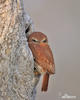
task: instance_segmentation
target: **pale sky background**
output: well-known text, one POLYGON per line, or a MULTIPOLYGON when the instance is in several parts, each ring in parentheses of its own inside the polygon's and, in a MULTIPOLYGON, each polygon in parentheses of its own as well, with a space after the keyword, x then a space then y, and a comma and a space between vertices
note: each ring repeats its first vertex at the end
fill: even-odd
POLYGON ((80 100, 80 0, 24 0, 25 10, 25 11, 29 13, 34 23, 35 29, 35 31, 40 31, 44 33, 48 36, 50 46, 51 46, 54 56, 56 68, 56 75, 50 77, 49 88, 47 93, 42 93, 41 90, 41 82, 43 81, 40 81, 37 87, 37 93, 36 100, 64 100, 60 97, 62 96, 66 94, 67 94, 70 96, 76 96, 76 99, 67 99, 70 100, 80 100))

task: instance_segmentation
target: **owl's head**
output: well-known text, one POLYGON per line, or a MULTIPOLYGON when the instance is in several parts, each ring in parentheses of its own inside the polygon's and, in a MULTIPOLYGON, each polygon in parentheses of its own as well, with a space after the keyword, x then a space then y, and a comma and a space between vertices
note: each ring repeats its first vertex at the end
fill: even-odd
POLYGON ((33 33, 29 35, 28 40, 28 42, 37 43, 48 43, 48 40, 46 35, 41 32, 33 32, 33 33))

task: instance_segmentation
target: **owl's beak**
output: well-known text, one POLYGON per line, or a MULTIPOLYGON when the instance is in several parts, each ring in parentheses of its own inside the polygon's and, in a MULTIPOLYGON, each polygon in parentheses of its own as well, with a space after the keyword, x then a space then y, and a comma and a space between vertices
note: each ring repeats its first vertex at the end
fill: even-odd
POLYGON ((47 43, 40 42, 40 46, 45 46, 47 43))

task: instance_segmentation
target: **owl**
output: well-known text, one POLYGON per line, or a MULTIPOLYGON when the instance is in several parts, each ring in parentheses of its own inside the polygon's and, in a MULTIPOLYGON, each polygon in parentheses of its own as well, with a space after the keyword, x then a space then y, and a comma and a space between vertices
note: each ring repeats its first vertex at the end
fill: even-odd
POLYGON ((43 77, 43 79, 41 91, 42 91, 46 92, 48 89, 49 77, 50 75, 55 73, 55 67, 54 60, 52 52, 48 43, 48 39, 46 35, 41 32, 33 32, 33 33, 29 35, 28 40, 28 44, 30 49, 31 49, 34 59, 35 64, 34 71, 35 76, 39 76, 42 75, 43 77))

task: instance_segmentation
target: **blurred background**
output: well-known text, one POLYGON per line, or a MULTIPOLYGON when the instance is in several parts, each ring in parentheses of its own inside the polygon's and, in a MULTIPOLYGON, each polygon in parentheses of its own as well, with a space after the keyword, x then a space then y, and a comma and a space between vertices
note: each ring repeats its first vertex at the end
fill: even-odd
POLYGON ((56 68, 56 73, 55 75, 50 77, 49 87, 47 93, 43 93, 41 92, 41 88, 42 78, 40 81, 37 87, 37 93, 36 100, 60 100, 65 99, 66 100, 69 96, 68 100, 80 100, 80 0, 24 0, 25 11, 28 12, 32 19, 34 23, 35 31, 40 31, 44 33, 48 36, 50 46, 51 46, 54 56, 56 68), (66 96, 67 94, 67 97, 66 96), (63 97, 64 95, 64 98, 63 97), (71 97, 73 98, 70 98, 71 97))

